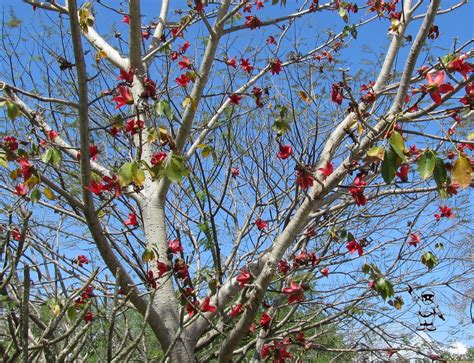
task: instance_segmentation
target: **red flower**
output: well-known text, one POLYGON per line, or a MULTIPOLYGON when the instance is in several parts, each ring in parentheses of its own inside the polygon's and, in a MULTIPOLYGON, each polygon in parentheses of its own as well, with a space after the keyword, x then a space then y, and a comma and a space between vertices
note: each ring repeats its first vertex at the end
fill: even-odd
POLYGON ((255 221, 255 224, 260 231, 263 231, 266 227, 267 229, 268 223, 259 218, 255 221))
POLYGON ((176 83, 182 87, 187 87, 187 86, 191 80, 191 78, 187 75, 189 74, 182 74, 180 77, 175 79, 176 83))
POLYGON ((238 304, 234 306, 231 311, 230 314, 231 317, 234 318, 241 313, 243 308, 243 304, 238 304))
POLYGON ((264 2, 260 0, 256 0, 255 2, 256 10, 260 10, 260 9, 264 8, 264 2))
POLYGON ((447 67, 450 72, 458 72, 462 75, 464 79, 465 79, 469 78, 467 77, 468 73, 474 72, 474 68, 468 63, 464 63, 467 57, 466 53, 462 55, 458 55, 454 60, 449 63, 447 67))
POLYGON ((216 307, 211 305, 210 304, 210 297, 206 297, 203 302, 203 303, 201 307, 201 311, 204 312, 210 312, 214 313, 216 311, 216 307))
POLYGON ((80 267, 84 266, 82 265, 84 264, 88 264, 89 262, 86 256, 82 255, 80 255, 76 257, 76 258, 73 262, 77 264, 80 267))
POLYGON ((175 37, 181 37, 181 39, 184 35, 182 31, 180 31, 180 26, 176 26, 171 29, 172 36, 175 37))
POLYGON ((465 90, 466 94, 463 98, 462 97, 459 101, 465 105, 474 105, 474 83, 470 83, 465 86, 465 90))
POLYGON ((253 71, 254 67, 250 64, 248 59, 241 59, 240 62, 240 66, 242 69, 243 70, 249 74, 253 71))
POLYGON ((296 341, 303 344, 305 341, 305 335, 304 331, 300 331, 295 337, 295 341, 296 341))
POLYGON ((454 91, 453 86, 449 83, 445 83, 445 75, 444 71, 440 71, 436 72, 430 72, 426 74, 427 85, 422 86, 422 90, 428 92, 433 101, 438 105, 442 103, 441 94, 449 93, 454 91))
POLYGON ((196 306, 199 306, 199 302, 198 301, 194 301, 194 302, 186 304, 185 308, 187 312, 189 317, 193 317, 196 311, 196 306))
POLYGON ((103 183, 102 189, 108 191, 114 190, 114 195, 115 197, 119 197, 121 193, 121 187, 119 181, 118 183, 118 178, 115 174, 111 177, 105 176, 103 178, 104 185, 103 183))
POLYGON ((179 67, 180 65, 180 70, 189 69, 193 68, 192 67, 192 64, 189 58, 184 56, 183 56, 181 60, 181 61, 178 62, 179 67))
POLYGON ((26 196, 27 192, 27 187, 23 184, 18 184, 20 185, 16 185, 15 188, 14 194, 18 195, 18 196, 22 197, 26 196))
POLYGON ((158 152, 153 155, 151 159, 151 164, 154 166, 159 164, 166 159, 167 155, 167 153, 165 152, 158 152))
POLYGON ((342 88, 340 84, 339 83, 337 84, 332 84, 331 91, 331 98, 333 102, 339 105, 341 105, 343 100, 342 88))
POLYGON ((111 99, 117 103, 117 104, 115 108, 120 108, 126 105, 132 105, 134 102, 133 97, 128 87, 122 85, 118 87, 118 89, 119 95, 111 99))
POLYGON ((183 280, 187 280, 189 277, 189 272, 188 267, 184 260, 182 259, 177 259, 175 263, 174 270, 176 274, 176 277, 183 280))
POLYGON ((147 30, 142 32, 142 40, 148 40, 151 34, 150 30, 149 29, 147 30))
POLYGON ((130 19, 129 15, 124 15, 122 21, 123 23, 128 24, 130 23, 130 19))
POLYGON ((154 289, 156 289, 158 285, 157 284, 156 279, 152 270, 149 270, 147 273, 146 280, 149 285, 154 289))
POLYGON ((131 119, 125 124, 124 129, 125 132, 130 132, 132 136, 133 135, 137 134, 139 131, 143 129, 145 125, 143 120, 139 120, 131 119))
POLYGON ((230 171, 231 174, 234 178, 239 176, 240 174, 240 172, 238 168, 232 167, 230 170, 230 171))
POLYGON ((411 232, 410 237, 409 245, 412 246, 416 247, 419 242, 420 244, 421 238, 419 233, 412 233, 411 232))
POLYGON ((244 96, 240 96, 237 94, 231 94, 230 96, 229 94, 230 104, 239 105, 240 105, 240 102, 243 97, 244 96))
POLYGON ((348 242, 346 245, 347 250, 352 254, 353 254, 356 252, 358 252, 359 256, 362 256, 364 253, 362 246, 357 242, 355 240, 348 242))
POLYGON ((281 291, 285 294, 289 295, 288 299, 288 303, 291 304, 295 302, 300 302, 304 300, 303 291, 301 285, 300 285, 293 281, 290 282, 290 287, 285 288, 281 291))
POLYGON ((157 261, 158 277, 159 278, 160 278, 167 272, 171 270, 171 266, 168 265, 159 261, 157 261))
POLYGON ((29 179, 32 176, 34 168, 33 167, 26 158, 22 157, 16 160, 19 163, 20 167, 20 172, 22 176, 25 181, 29 179))
POLYGON ((269 326, 271 322, 272 318, 267 313, 263 313, 260 319, 260 325, 265 329, 267 329, 269 326))
POLYGON ((279 147, 279 151, 277 155, 277 157, 283 160, 287 159, 287 158, 293 154, 292 149, 290 145, 281 145, 280 143, 279 147))
POLYGON ((172 51, 174 52, 171 52, 169 56, 172 61, 174 61, 178 59, 179 55, 180 54, 176 51, 172 51))
POLYGON ((321 269, 320 272, 323 276, 328 277, 330 270, 329 272, 329 268, 326 267, 326 268, 321 269))
POLYGON ((363 195, 364 191, 363 186, 364 188, 367 184, 365 180, 365 174, 361 172, 362 173, 358 173, 355 179, 353 184, 354 186, 349 188, 349 191, 352 195, 357 206, 362 206, 366 205, 367 201, 366 197, 363 195))
POLYGON ((115 137, 117 137, 120 132, 121 129, 120 128, 116 126, 112 126, 109 131, 110 131, 111 135, 115 137))
POLYGON ((127 221, 124 222, 125 225, 130 226, 137 226, 138 224, 137 217, 135 213, 130 213, 127 221))
POLYGON ((254 87, 253 86, 252 93, 255 98, 255 102, 257 107, 262 107, 263 105, 261 101, 262 94, 263 94, 262 90, 258 87, 254 87))
POLYGON ((409 166, 408 164, 404 164, 400 166, 399 171, 397 171, 396 176, 399 177, 402 182, 408 182, 408 178, 409 166))
POLYGON ((189 41, 186 41, 182 44, 184 45, 179 46, 179 48, 178 48, 181 53, 185 53, 190 46, 190 45, 189 41))
POLYGON ((440 206, 439 208, 441 213, 440 214, 436 214, 434 215, 436 219, 437 220, 439 220, 443 217, 450 218, 454 218, 454 215, 451 208, 447 206, 440 206))
POLYGON ((168 241, 168 251, 173 254, 178 254, 181 252, 183 252, 183 249, 179 240, 180 239, 176 239, 174 240, 168 241))
POLYGON ((273 345, 268 344, 264 344, 261 349, 260 354, 261 358, 264 359, 269 356, 269 355, 273 349, 273 345))
POLYGON ((397 350, 395 349, 389 349, 387 352, 388 357, 391 358, 396 352, 397 354, 397 350))
POLYGON ((254 16, 246 16, 246 21, 243 25, 253 30, 260 27, 262 24, 262 23, 258 17, 254 16))
POLYGON ((282 274, 286 274, 289 271, 290 267, 290 266, 286 260, 280 260, 278 264, 278 272, 282 274))
POLYGON ((239 283, 240 288, 241 287, 243 287, 247 284, 252 280, 252 277, 247 269, 241 269, 236 279, 239 283))
POLYGON ((50 130, 48 134, 48 139, 49 137, 50 141, 54 141, 55 138, 58 137, 59 133, 53 130, 50 130))
POLYGON ((141 97, 146 99, 151 98, 155 100, 156 100, 157 96, 156 95, 156 84, 153 80, 148 78, 149 77, 144 77, 143 83, 144 87, 144 89, 141 95, 141 97))
POLYGON ((19 229, 17 228, 15 228, 11 230, 11 234, 13 239, 17 241, 20 241, 21 237, 21 233, 19 229))
POLYGON ((323 173, 324 176, 327 177, 331 175, 333 173, 334 169, 333 164, 329 161, 327 161, 326 164, 327 165, 323 168, 319 168, 318 170, 323 173))
POLYGON ((311 261, 317 261, 317 258, 314 253, 310 255, 311 254, 308 254, 306 250, 304 250, 299 254, 294 256, 293 258, 293 262, 295 267, 298 267, 302 265, 306 265, 311 261), (312 257, 314 254, 314 258, 312 257))
POLYGON ((236 58, 234 57, 230 59, 228 59, 224 62, 229 66, 235 68, 237 67, 236 62, 236 58))
POLYGON ((296 184, 300 186, 303 190, 305 190, 312 186, 314 182, 314 178, 309 172, 298 166, 297 165, 296 172, 296 184))
POLYGON ((94 161, 96 161, 98 158, 99 150, 97 145, 93 144, 89 146, 89 148, 90 158, 94 161))
POLYGON ((275 38, 273 36, 269 36, 266 41, 268 45, 269 44, 276 44, 275 38))
POLYGON ((438 26, 434 25, 432 25, 429 30, 428 37, 428 38, 433 40, 438 38, 440 33, 439 34, 439 30, 438 26))
POLYGON ((278 74, 282 71, 283 67, 282 66, 282 62, 278 59, 276 59, 270 62, 270 71, 272 75, 278 74))
POLYGON ((15 137, 11 136, 7 136, 5 137, 4 138, 4 147, 8 148, 9 150, 13 152, 17 150, 18 148, 18 143, 15 137))
POLYGON ((92 322, 94 320, 94 316, 92 312, 89 311, 85 313, 84 318, 83 318, 86 323, 92 322))
POLYGON ((134 75, 134 71, 133 68, 131 68, 127 71, 125 71, 121 69, 119 70, 120 74, 117 78, 118 79, 126 82, 131 85, 133 82, 134 75))

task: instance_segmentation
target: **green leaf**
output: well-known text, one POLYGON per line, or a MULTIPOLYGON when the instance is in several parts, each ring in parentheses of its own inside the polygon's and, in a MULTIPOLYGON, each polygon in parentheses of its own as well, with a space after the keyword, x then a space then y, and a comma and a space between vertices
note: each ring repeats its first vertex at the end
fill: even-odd
POLYGON ((384 180, 387 184, 390 184, 395 177, 396 173, 397 165, 397 154, 390 148, 391 149, 385 150, 384 158, 382 162, 381 172, 384 180))
POLYGON ((19 114, 19 110, 15 103, 9 102, 6 103, 7 109, 7 116, 8 116, 10 120, 14 120, 19 114))
POLYGON ((38 202, 41 198, 41 191, 39 189, 34 189, 30 195, 30 200, 34 203, 38 202))
POLYGON ((140 168, 140 164, 136 162, 128 162, 123 164, 118 171, 119 184, 123 187, 132 183, 141 186, 145 179, 145 175, 144 171, 140 168))
POLYGON ((70 321, 75 321, 77 317, 77 312, 75 306, 70 306, 67 310, 67 315, 70 321))
POLYGON ((171 158, 167 159, 164 166, 160 171, 160 176, 168 178, 172 182, 180 183, 183 177, 189 176, 189 171, 185 165, 183 156, 173 153, 171 158))
POLYGON ((406 161, 406 158, 404 154, 405 147, 404 145, 404 141, 402 136, 399 132, 395 131, 393 131, 391 136, 390 139, 390 144, 392 148, 398 156, 402 161, 406 161))
POLYGON ((438 187, 438 191, 441 197, 443 198, 447 197, 447 194, 445 185, 447 181, 447 173, 445 165, 442 159, 436 156, 435 161, 435 167, 433 172, 433 176, 436 183, 438 187))
POLYGON ((419 160, 418 163, 418 171, 422 179, 426 179, 428 178, 433 174, 435 167, 436 160, 434 152, 427 150, 422 156, 419 160))
POLYGON ((8 165, 8 161, 6 157, 6 154, 4 153, 0 153, 0 166, 7 167, 8 165))
POLYGON ((375 282, 374 286, 374 290, 378 292, 384 300, 393 296, 394 294, 394 290, 393 286, 390 281, 389 281, 382 277, 379 277, 375 282))
POLYGON ((461 188, 466 188, 471 184, 472 180, 472 167, 468 159, 461 154, 455 162, 452 170, 452 174, 453 180, 457 182, 461 188))
POLYGON ((170 106, 170 103, 166 100, 161 100, 155 104, 155 111, 158 116, 165 116, 170 120, 174 119, 173 118, 173 112, 170 106))
POLYGON ((43 154, 42 159, 42 161, 47 164, 51 163, 53 165, 57 167, 61 163, 62 157, 60 150, 54 148, 50 148, 43 154))
POLYGON ((130 162, 126 162, 128 163, 123 164, 117 172, 120 186, 125 186, 130 184, 133 180, 133 173, 134 163, 130 162))
POLYGON ((421 257, 421 261, 424 265, 428 267, 429 270, 433 269, 436 264, 437 264, 437 260, 436 256, 433 253, 429 252, 425 252, 421 257))
POLYGON ((358 35, 357 29, 355 25, 346 25, 343 29, 343 35, 346 36, 350 34, 355 39, 357 39, 357 35, 358 35))
POLYGON ((373 147, 367 151, 367 158, 371 161, 383 161, 384 159, 384 151, 382 147, 378 146, 375 146, 373 147))
POLYGON ((142 255, 142 261, 146 263, 147 263, 156 259, 154 251, 149 249, 145 249, 145 250, 142 255))
POLYGON ((338 13, 340 17, 345 21, 343 22, 348 22, 349 18, 348 20, 348 14, 346 9, 341 6, 342 7, 339 7, 338 13))

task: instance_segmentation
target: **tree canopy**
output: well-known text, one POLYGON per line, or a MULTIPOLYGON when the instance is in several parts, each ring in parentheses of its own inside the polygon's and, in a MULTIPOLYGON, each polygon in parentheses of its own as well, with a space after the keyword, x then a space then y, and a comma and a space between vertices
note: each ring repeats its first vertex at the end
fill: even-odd
POLYGON ((472 297, 472 197, 474 81, 472 36, 450 26, 473 6, 462 0, 447 7, 438 0, 372 0, 352 3, 340 1, 159 1, 25 1, 4 13, 0 73, 0 104, 3 109, 0 144, 1 203, 0 274, 2 315, 0 349, 3 361, 169 361, 173 362, 216 361, 347 361, 360 357, 389 360, 410 351, 428 359, 441 359, 444 353, 435 345, 422 348, 405 336, 433 330, 444 319, 440 296, 449 304, 472 297))

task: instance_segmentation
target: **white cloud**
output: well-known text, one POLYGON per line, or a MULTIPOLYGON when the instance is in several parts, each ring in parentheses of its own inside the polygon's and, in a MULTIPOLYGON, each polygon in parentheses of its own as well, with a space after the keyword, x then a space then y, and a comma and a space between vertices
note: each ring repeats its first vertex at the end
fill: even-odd
POLYGON ((467 345, 462 342, 454 342, 448 347, 448 351, 450 354, 457 355, 463 355, 467 354, 468 350, 468 349, 467 345))

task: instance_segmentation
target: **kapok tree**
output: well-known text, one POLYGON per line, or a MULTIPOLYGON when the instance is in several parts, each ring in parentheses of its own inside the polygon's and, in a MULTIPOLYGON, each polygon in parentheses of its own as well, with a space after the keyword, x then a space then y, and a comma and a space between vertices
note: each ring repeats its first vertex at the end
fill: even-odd
POLYGON ((1 97, 5 113, 1 139, 2 245, 1 294, 8 307, 2 331, 12 339, 2 343, 2 358, 59 361, 89 356, 90 337, 104 332, 107 361, 148 356, 149 329, 161 348, 160 359, 181 362, 214 359, 222 363, 240 359, 284 361, 325 351, 334 353, 370 351, 387 358, 401 349, 416 350, 390 328, 414 330, 417 323, 407 319, 415 305, 409 295, 427 286, 467 286, 472 268, 462 262, 467 256, 457 243, 463 236, 468 206, 464 198, 472 185, 472 139, 467 132, 474 104, 474 91, 471 40, 453 43, 445 53, 435 46, 447 20, 464 10, 465 1, 443 9, 440 1, 370 1, 359 4, 343 2, 229 1, 160 2, 161 9, 133 0, 119 4, 99 0, 85 3, 25 0, 22 9, 31 13, 29 22, 14 17, 6 24, 2 40, 1 97), (388 34, 381 55, 371 66, 362 66, 355 39, 368 31, 388 34), (334 334, 334 327, 343 339, 344 347, 329 346, 324 335, 334 334), (130 334, 130 311, 140 313, 140 329, 130 334), (321 21, 333 30, 319 31, 321 21), (376 342, 367 338, 367 332, 379 338, 376 342))

